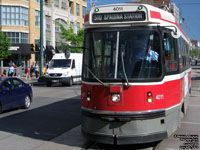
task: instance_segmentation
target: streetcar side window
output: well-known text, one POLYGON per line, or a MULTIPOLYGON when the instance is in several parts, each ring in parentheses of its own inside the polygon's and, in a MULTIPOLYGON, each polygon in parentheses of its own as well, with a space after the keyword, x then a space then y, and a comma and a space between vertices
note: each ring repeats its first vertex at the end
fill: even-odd
POLYGON ((175 40, 171 35, 170 33, 164 33, 163 43, 164 47, 165 57, 165 66, 166 72, 173 72, 178 70, 178 62, 177 58, 176 45, 175 40))
POLYGON ((178 39, 179 55, 179 61, 180 71, 183 71, 190 67, 189 52, 189 46, 187 42, 181 37, 178 39))

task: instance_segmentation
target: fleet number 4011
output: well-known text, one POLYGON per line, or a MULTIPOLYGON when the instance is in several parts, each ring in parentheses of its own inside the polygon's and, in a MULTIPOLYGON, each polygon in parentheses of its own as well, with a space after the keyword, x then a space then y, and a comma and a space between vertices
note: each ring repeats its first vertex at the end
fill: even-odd
POLYGON ((114 6, 113 11, 123 11, 123 7, 115 7, 114 6))

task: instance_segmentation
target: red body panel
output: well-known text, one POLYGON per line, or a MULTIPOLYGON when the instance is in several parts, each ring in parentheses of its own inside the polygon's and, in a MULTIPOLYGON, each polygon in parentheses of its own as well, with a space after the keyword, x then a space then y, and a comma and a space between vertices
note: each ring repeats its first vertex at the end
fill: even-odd
MULTIPOLYGON (((101 85, 82 84, 82 106, 86 108, 98 110, 111 111, 144 111, 160 109, 165 109, 173 106, 179 104, 184 96, 185 85, 184 82, 184 78, 179 79, 171 81, 164 82, 163 84, 153 85, 134 85, 129 88, 126 87, 121 85, 112 85, 110 89, 105 87, 101 85), (119 93, 121 97, 121 101, 118 103, 112 103, 111 98, 112 92, 119 92, 119 93), (147 93, 152 92, 153 103, 148 103, 147 100, 147 93), (87 92, 91 92, 91 100, 90 102, 86 101, 87 96, 87 92)), ((191 83, 191 73, 189 73, 188 78, 189 86, 191 83)))

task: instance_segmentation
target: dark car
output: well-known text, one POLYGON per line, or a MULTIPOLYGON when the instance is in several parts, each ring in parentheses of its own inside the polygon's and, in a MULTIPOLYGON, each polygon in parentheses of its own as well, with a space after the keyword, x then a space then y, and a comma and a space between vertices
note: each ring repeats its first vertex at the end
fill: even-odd
POLYGON ((28 109, 30 106, 33 98, 32 87, 28 84, 22 81, 21 79, 13 77, 10 77, 6 78, 0 78, 0 113, 6 110, 12 109, 15 108, 22 107, 26 109, 28 109))

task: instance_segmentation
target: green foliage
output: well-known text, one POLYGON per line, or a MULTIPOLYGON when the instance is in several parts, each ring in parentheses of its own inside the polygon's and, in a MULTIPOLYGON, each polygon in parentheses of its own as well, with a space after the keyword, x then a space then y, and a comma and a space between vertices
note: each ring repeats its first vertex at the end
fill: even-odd
POLYGON ((190 50, 190 56, 194 57, 195 56, 199 56, 199 52, 198 49, 192 49, 194 50, 190 50))
POLYGON ((5 35, 4 34, 1 30, 1 27, 0 30, 0 60, 6 59, 6 58, 12 54, 10 53, 9 49, 11 45, 11 43, 8 37, 5 35))
POLYGON ((84 30, 81 29, 78 33, 79 34, 75 34, 72 25, 68 23, 69 29, 66 29, 62 24, 58 23, 57 23, 60 27, 62 32, 61 37, 63 39, 68 42, 64 43, 61 43, 59 47, 62 47, 60 48, 67 50, 65 49, 70 49, 70 52, 75 52, 82 53, 82 49, 81 47, 83 46, 84 34, 84 30))

